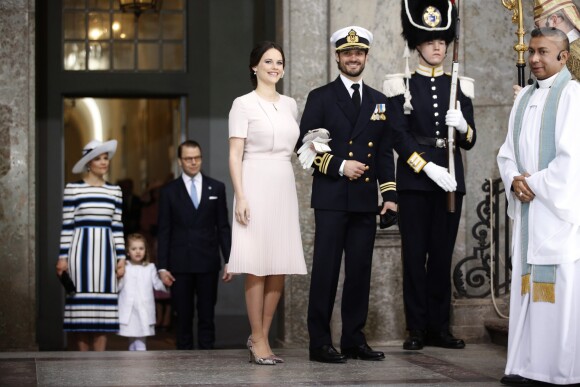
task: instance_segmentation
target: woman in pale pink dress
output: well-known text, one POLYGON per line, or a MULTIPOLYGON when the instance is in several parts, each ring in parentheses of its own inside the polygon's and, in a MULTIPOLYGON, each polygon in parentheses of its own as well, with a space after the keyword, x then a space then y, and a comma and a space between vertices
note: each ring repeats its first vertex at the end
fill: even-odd
POLYGON ((246 273, 245 292, 248 315, 252 331, 247 343, 251 360, 258 364, 273 365, 284 361, 273 354, 268 341, 268 334, 276 308, 284 287, 284 275, 289 274, 306 274, 300 231, 297 195, 291 157, 299 136, 299 128, 297 122, 297 106, 294 99, 277 93, 276 84, 284 74, 285 59, 282 48, 274 42, 260 42, 250 54, 250 76, 255 90, 234 100, 229 117, 230 157, 229 165, 234 189, 234 217, 231 255, 227 267, 228 273, 246 273))

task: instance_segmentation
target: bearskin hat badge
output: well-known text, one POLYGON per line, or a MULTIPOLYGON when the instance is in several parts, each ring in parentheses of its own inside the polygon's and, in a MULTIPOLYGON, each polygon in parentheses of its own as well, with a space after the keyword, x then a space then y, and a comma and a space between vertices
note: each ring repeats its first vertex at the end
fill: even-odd
POLYGON ((402 0, 401 12, 402 28, 402 36, 407 42, 408 47, 412 50, 420 44, 431 40, 442 39, 448 44, 454 40, 455 36, 457 15, 457 11, 453 1, 445 0, 402 0))

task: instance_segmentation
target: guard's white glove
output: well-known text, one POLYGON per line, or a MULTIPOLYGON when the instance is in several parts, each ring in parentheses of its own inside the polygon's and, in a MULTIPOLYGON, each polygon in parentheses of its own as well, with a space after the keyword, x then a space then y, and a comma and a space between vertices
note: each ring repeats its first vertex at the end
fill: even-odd
POLYGON ((423 170, 427 175, 431 179, 446 192, 452 192, 456 190, 457 184, 456 179, 450 175, 446 168, 437 165, 432 162, 428 162, 423 168, 423 170))
POLYGON ((445 121, 447 126, 455 127, 458 132, 463 134, 467 132, 468 125, 462 114, 461 109, 460 103, 461 102, 457 101, 457 109, 449 109, 446 114, 445 121))

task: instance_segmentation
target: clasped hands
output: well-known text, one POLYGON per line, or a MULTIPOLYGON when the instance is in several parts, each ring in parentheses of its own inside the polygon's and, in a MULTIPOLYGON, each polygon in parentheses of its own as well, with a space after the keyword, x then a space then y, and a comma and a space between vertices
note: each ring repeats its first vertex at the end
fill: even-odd
POLYGON ((515 176, 512 183, 512 187, 515 195, 514 196, 523 203, 528 203, 532 201, 535 197, 534 193, 526 182, 525 178, 531 175, 525 172, 523 175, 515 176))

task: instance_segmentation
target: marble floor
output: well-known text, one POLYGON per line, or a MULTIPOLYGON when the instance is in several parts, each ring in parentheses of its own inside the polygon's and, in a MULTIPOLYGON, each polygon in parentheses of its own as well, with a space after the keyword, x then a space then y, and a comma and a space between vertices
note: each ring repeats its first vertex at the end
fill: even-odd
POLYGON ((505 362, 505 347, 492 344, 472 344, 461 350, 450 350, 428 347, 420 351, 404 351, 399 347, 379 347, 386 353, 386 360, 378 362, 350 360, 345 364, 326 364, 308 361, 308 350, 301 348, 280 348, 275 351, 287 361, 274 366, 261 366, 248 363, 248 350, 230 349, 207 351, 185 351, 159 350, 143 352, 115 351, 79 353, 74 351, 52 352, 14 352, 0 353, 0 385, 21 387, 32 386, 174 386, 200 385, 223 386, 385 386, 498 386, 505 362))

